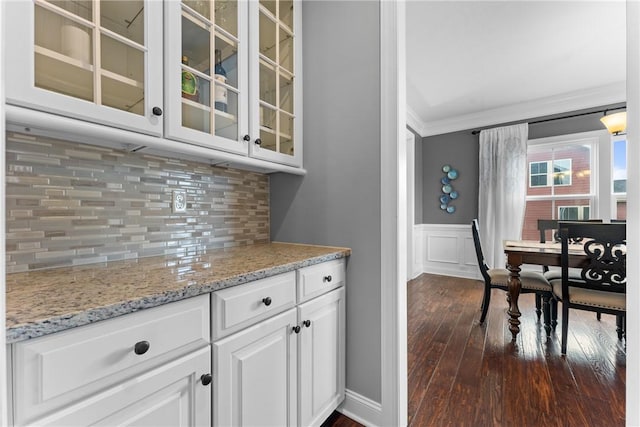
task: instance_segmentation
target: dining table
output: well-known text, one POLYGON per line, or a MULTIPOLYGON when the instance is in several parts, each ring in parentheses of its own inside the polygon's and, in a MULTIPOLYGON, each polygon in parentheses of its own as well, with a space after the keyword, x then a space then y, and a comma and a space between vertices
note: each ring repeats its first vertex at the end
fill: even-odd
MULTIPOLYGON (((506 266, 510 274, 508 285, 508 296, 507 300, 509 305, 508 313, 509 328, 512 334, 512 341, 516 341, 516 337, 520 331, 520 319, 521 313, 518 306, 518 300, 521 289, 520 271, 523 264, 547 266, 560 266, 561 258, 561 244, 558 242, 550 242, 542 243, 537 241, 523 240, 516 241, 512 240, 503 241, 504 252, 506 255, 506 266)), ((583 243, 569 244, 569 267, 582 267, 588 264, 588 258, 584 251, 583 243)))

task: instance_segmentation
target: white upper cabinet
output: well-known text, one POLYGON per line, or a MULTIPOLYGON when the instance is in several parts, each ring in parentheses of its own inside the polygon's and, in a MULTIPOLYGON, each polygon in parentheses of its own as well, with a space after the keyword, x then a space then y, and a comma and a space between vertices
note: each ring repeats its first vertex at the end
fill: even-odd
POLYGON ((258 29, 250 32, 250 92, 251 98, 250 155, 262 159, 297 166, 302 165, 302 119, 301 72, 302 65, 300 28, 301 24, 301 2, 289 0, 272 1, 262 0, 249 2, 249 29, 258 29))
POLYGON ((52 0, 10 1, 6 8, 6 33, 11 35, 11 43, 6 43, 6 98, 9 103, 110 126, 161 136, 163 100, 162 87, 162 2, 135 0, 122 1, 52 0))
MULTIPOLYGON (((135 132, 114 137, 110 134, 102 139, 124 141, 132 146, 160 150, 167 154, 179 153, 218 163, 241 164, 263 169, 286 170, 295 173, 302 168, 301 25, 301 2, 297 0, 165 0, 25 0, 7 2, 6 25, 12 43, 6 43, 6 103, 77 119, 75 128, 65 125, 64 133, 86 135, 109 134, 98 129, 86 131, 86 123, 105 125, 101 130, 122 129, 135 132), (151 140, 137 137, 148 135, 161 138, 151 140)), ((37 117, 29 119, 12 119, 21 126, 57 130, 55 116, 37 117)))
POLYGON ((300 39, 295 33, 300 27, 300 3, 291 1, 248 1, 220 0, 210 1, 185 0, 165 2, 165 88, 167 114, 165 118, 166 137, 207 147, 213 147, 263 160, 295 166, 302 165, 301 138, 301 97, 300 82, 301 57, 299 53, 300 39))
POLYGON ((248 153, 248 144, 244 137, 248 132, 248 62, 247 1, 218 0, 214 1, 183 0, 165 2, 165 93, 167 101, 167 114, 165 118, 166 137, 209 147, 213 147, 244 155, 248 153))

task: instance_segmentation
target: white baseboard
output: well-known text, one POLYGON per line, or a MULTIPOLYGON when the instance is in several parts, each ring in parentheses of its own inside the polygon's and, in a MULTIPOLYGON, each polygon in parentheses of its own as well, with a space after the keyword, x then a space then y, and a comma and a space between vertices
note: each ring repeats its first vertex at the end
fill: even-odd
POLYGON ((482 276, 478 273, 468 271, 454 270, 448 267, 446 268, 440 268, 437 266, 426 267, 423 271, 423 273, 438 275, 453 277, 463 278, 470 279, 482 280, 482 276))
POLYGON ((343 402, 337 410, 339 412, 355 421, 368 427, 377 427, 382 425, 382 406, 381 404, 348 389, 345 392, 345 398, 343 402))
POLYGON ((423 273, 438 274, 448 276, 475 279, 481 279, 470 225, 458 224, 419 224, 414 226, 413 234, 414 240, 414 258, 413 263, 416 276, 423 273))

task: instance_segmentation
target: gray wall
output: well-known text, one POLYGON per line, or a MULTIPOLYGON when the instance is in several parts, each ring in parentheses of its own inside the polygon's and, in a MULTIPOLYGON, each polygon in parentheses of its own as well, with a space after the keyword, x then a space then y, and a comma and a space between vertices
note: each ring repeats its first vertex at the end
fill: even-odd
POLYGON ((346 387, 377 402, 381 401, 381 289, 380 266, 381 251, 380 182, 380 58, 379 1, 305 1, 303 5, 303 20, 304 159, 304 166, 308 172, 303 178, 279 173, 271 176, 271 235, 273 240, 350 247, 353 253, 347 264, 347 344, 346 387))
MULTIPOLYGON (((416 199, 422 198, 422 223, 431 224, 467 224, 477 216, 478 202, 478 171, 479 135, 472 135, 472 129, 422 138, 422 149, 421 164, 416 163, 416 181, 418 180, 418 169, 422 170, 422 182, 416 182, 416 199), (459 170, 460 176, 454 183, 454 187, 461 195, 455 203, 457 211, 453 214, 447 214, 440 209, 439 204, 440 188, 441 168, 443 164, 449 164, 459 170), (421 185, 423 192, 417 194, 421 185)), ((529 122, 596 111, 591 114, 539 123, 532 123, 529 127, 529 139, 533 139, 605 129, 600 120, 604 109, 624 106, 624 103, 605 106, 524 120, 529 122)), ((490 126, 491 128, 513 124, 513 122, 490 126)), ((418 163, 418 154, 415 159, 418 163)))
POLYGON ((414 168, 414 174, 415 186, 414 191, 415 195, 414 206, 414 224, 418 224, 422 223, 423 215, 423 166, 422 168, 423 160, 422 158, 423 154, 423 146, 421 137, 412 129, 408 128, 415 136, 414 168))
POLYGON ((470 130, 436 136, 423 138, 422 143, 422 165, 416 165, 416 170, 421 168, 423 176, 422 189, 423 212, 422 223, 447 224, 469 224, 476 214, 478 209, 478 136, 472 135, 470 130), (454 213, 450 214, 440 208, 440 198, 442 185, 440 180, 444 175, 442 169, 443 165, 449 165, 459 171, 459 176, 451 183, 460 196, 450 204, 457 208, 454 213))

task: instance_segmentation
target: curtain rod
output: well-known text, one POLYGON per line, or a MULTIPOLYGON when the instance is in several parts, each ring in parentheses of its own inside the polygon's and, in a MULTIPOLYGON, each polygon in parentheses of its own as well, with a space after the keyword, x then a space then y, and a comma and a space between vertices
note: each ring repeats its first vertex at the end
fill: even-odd
MULTIPOLYGON (((605 113, 605 116, 608 111, 620 110, 621 109, 626 109, 626 106, 622 107, 610 108, 607 109, 588 112, 569 115, 539 120, 533 121, 528 123, 529 125, 553 121, 558 120, 571 118, 588 115, 599 113, 605 113)), ((482 130, 473 130, 471 133, 475 135, 479 134, 482 130)))

